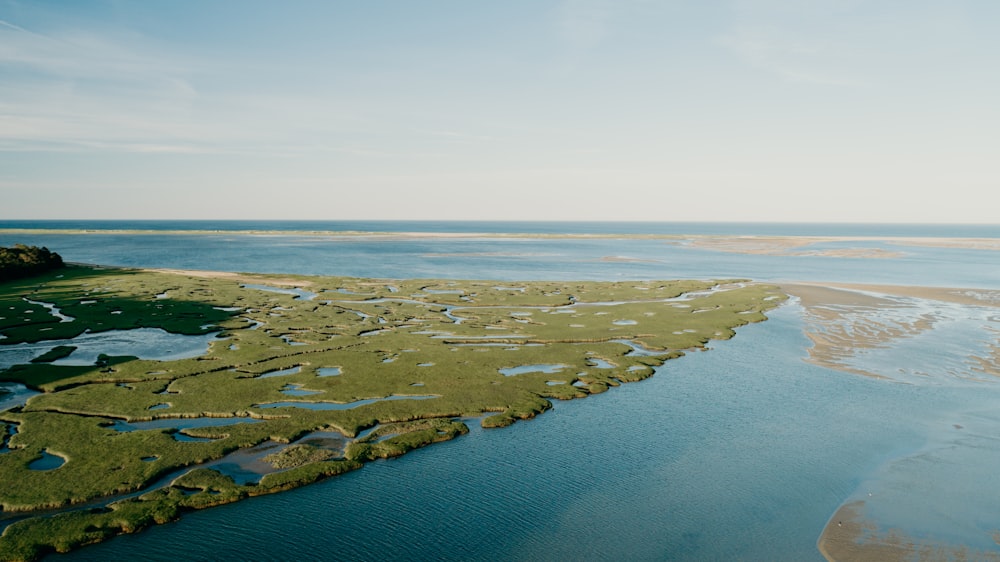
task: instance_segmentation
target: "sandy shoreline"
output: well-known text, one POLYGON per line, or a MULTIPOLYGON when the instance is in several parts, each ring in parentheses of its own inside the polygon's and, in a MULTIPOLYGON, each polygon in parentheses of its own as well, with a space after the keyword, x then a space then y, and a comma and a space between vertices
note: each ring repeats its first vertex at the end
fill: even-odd
POLYGON ((273 285, 293 287, 306 287, 312 285, 312 282, 306 279, 286 278, 281 278, 268 275, 260 275, 254 274, 206 270, 190 270, 158 268, 142 268, 143 271, 180 275, 202 278, 215 279, 231 279, 237 281, 264 282, 269 285, 273 285))

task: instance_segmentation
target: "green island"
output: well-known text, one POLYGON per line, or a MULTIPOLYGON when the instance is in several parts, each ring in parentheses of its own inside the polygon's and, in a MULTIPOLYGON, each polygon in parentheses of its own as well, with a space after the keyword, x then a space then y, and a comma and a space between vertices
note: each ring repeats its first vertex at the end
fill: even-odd
POLYGON ((776 287, 744 280, 576 282, 398 280, 134 270, 71 265, 32 277, 0 282, 0 362, 6 349, 34 344, 38 354, 0 370, 0 379, 38 391, 24 405, 0 412, 0 481, 18 485, 0 487, 0 560, 30 560, 174 520, 186 512, 301 486, 468 432, 469 421, 494 429, 543 413, 557 400, 581 398, 651 376, 658 365, 717 340, 732 338, 736 327, 766 319, 765 313, 788 298, 776 287), (73 338, 136 329, 159 329, 169 333, 209 338, 206 350, 193 357, 160 360, 102 353, 86 364, 72 361, 79 352, 73 338), (229 455, 259 450, 264 469, 256 481, 239 481, 211 463, 229 455), (311 439, 319 433, 336 438, 311 439))

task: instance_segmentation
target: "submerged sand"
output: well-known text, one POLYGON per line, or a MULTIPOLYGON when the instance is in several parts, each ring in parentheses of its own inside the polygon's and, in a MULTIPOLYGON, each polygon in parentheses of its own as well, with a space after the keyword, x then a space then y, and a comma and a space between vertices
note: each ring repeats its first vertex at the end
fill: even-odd
MULTIPOLYGON (((864 516, 865 501, 856 501, 844 505, 835 513, 826 526, 817 542, 817 548, 828 561, 873 562, 935 561, 1000 561, 1000 554, 994 552, 974 551, 965 546, 937 544, 909 536, 897 529, 881 530, 877 524, 864 516)), ((994 538, 1000 533, 994 532, 994 538)))
MULTIPOLYGON (((1000 317, 991 309, 1000 308, 1000 292, 995 290, 836 283, 790 283, 782 285, 782 290, 798 298, 803 310, 806 334, 813 343, 807 361, 839 371, 885 379, 912 381, 913 377, 957 377, 987 380, 983 375, 1000 376, 1000 317), (877 367, 858 368, 872 362, 854 361, 856 356, 870 354, 882 348, 892 348, 908 338, 929 334, 951 318, 978 318, 984 322, 983 338, 987 345, 960 360, 939 360, 934 353, 929 365, 920 365, 923 371, 901 372, 910 365, 894 364, 900 371, 876 371, 877 367)), ((902 529, 889 527, 869 515, 866 501, 848 501, 837 510, 827 523, 817 543, 818 549, 828 561, 872 561, 947 560, 956 561, 973 560, 1000 561, 1000 554, 991 550, 975 550, 967 546, 950 544, 945 540, 911 535, 902 529)), ((1000 538, 1000 532, 990 530, 988 522, 982 531, 995 539, 1000 538)), ((928 359, 918 357, 915 361, 919 364, 928 359)))
POLYGON ((942 238, 920 237, 872 237, 850 236, 721 236, 706 235, 681 237, 678 243, 687 247, 735 253, 781 256, 809 256, 851 258, 898 258, 906 254, 901 250, 892 250, 864 245, 872 242, 901 246, 1000 251, 1000 239, 988 238, 942 238), (808 248, 814 245, 827 243, 858 244, 858 247, 828 248, 808 248))
POLYGON ((214 229, 186 230, 106 229, 46 229, 0 228, 0 234, 72 234, 76 235, 99 234, 143 235, 301 236, 339 238, 374 238, 382 240, 404 239, 475 239, 479 238, 530 239, 635 239, 662 240, 685 247, 741 253, 771 255, 809 255, 833 257, 871 257, 875 258, 898 257, 903 252, 863 246, 868 241, 902 246, 1000 251, 1000 238, 934 237, 868 236, 782 236, 760 235, 696 235, 641 233, 573 233, 489 232, 394 232, 303 230, 220 230, 214 229), (863 245, 855 248, 801 250, 809 246, 822 243, 857 243, 863 245))
MULTIPOLYGON (((870 368, 861 368, 855 358, 875 350, 890 348, 903 340, 930 332, 941 322, 956 314, 954 304, 964 308, 960 313, 968 316, 985 315, 983 308, 1000 308, 1000 291, 993 290, 857 284, 788 283, 781 286, 784 291, 798 298, 806 320, 805 334, 812 343, 807 361, 831 369, 877 378, 897 378, 902 372, 877 372, 870 368)), ((967 378, 979 378, 983 375, 1000 377, 1000 333, 989 322, 984 327, 985 340, 996 340, 978 354, 971 354, 965 358, 966 366, 950 370, 947 374, 967 378)))

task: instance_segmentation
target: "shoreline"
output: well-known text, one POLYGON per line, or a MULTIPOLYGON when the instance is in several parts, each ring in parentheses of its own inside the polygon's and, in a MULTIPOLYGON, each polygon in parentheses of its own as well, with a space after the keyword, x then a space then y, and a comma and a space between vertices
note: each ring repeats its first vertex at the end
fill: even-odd
POLYGON ((0 235, 21 236, 79 235, 148 236, 224 236, 295 237, 322 238, 332 240, 374 240, 378 241, 435 240, 637 240, 660 241, 678 248, 750 255, 814 258, 867 259, 896 259, 907 257, 906 248, 913 247, 983 251, 1000 251, 1000 237, 911 236, 849 236, 694 234, 628 233, 549 233, 527 232, 454 232, 326 230, 277 230, 255 229, 234 230, 206 229, 187 230, 181 229, 52 229, 0 228, 0 235), (840 248, 823 247, 824 244, 859 244, 840 248), (873 244, 890 244, 892 248, 872 247, 873 244))

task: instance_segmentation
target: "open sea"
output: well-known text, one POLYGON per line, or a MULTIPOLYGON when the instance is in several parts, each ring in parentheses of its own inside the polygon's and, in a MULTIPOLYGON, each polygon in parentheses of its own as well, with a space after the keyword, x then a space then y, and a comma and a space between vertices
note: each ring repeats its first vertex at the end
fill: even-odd
MULTIPOLYGON (((497 431, 473 428, 468 435, 303 488, 185 515, 181 520, 50 559, 81 560, 823 560, 815 543, 831 516, 844 503, 865 498, 878 525, 930 542, 1000 552, 990 533, 1000 528, 1000 481, 994 475, 1000 459, 1000 386, 992 376, 962 376, 1000 333, 1000 313, 917 303, 940 321, 931 338, 909 360, 919 363, 920 377, 875 379, 808 363, 810 318, 797 298, 769 314, 770 321, 737 329, 737 337, 664 364, 654 377, 584 399, 555 403, 551 412, 497 431)), ((747 278, 763 281, 823 281, 988 289, 1000 289, 1000 254, 995 250, 906 245, 887 238, 1000 238, 1000 226, 621 223, 62 221, 0 221, 0 247, 19 243, 46 246, 68 261, 122 266, 377 277, 521 280, 747 278), (819 250, 867 249, 893 252, 888 258, 837 257, 833 254, 761 255, 717 251, 659 239, 624 235, 793 235, 877 238, 823 242, 819 250), (451 236, 341 236, 341 232, 447 233, 451 236), (516 236, 564 234, 623 234, 608 238, 516 236)), ((856 356, 858 365, 882 372, 898 367, 881 354, 856 356)))

